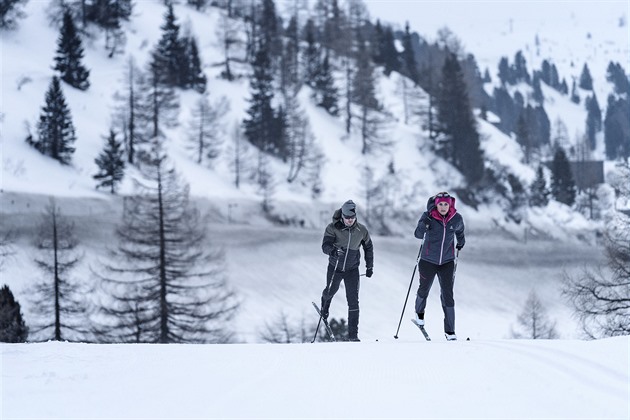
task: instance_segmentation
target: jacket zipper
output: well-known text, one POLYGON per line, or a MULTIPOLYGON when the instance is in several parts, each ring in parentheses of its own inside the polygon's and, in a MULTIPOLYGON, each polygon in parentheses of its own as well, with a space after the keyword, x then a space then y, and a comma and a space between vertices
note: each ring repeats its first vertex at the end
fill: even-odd
POLYGON ((348 229, 349 237, 345 255, 344 259, 344 263, 342 269, 342 271, 345 271, 345 268, 347 260, 349 250, 349 246, 351 241, 351 236, 352 234, 350 229, 348 229))
POLYGON ((443 220, 442 222, 443 226, 443 236, 441 246, 439 264, 437 265, 441 265, 442 264, 443 254, 443 248, 445 240, 446 232, 446 224, 443 220))

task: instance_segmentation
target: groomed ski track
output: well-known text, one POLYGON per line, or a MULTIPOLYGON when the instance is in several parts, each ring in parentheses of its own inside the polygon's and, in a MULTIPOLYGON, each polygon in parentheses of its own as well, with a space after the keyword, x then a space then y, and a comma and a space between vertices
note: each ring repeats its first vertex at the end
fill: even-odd
POLYGON ((356 343, 192 345, 99 345, 56 343, 2 345, 2 418, 257 418, 480 418, 489 419, 544 418, 601 419, 628 418, 629 375, 628 370, 629 338, 623 337, 594 341, 562 340, 482 340, 448 342, 437 339, 427 343, 417 330, 417 336, 356 343), (39 400, 42 394, 48 395, 45 405, 39 400))

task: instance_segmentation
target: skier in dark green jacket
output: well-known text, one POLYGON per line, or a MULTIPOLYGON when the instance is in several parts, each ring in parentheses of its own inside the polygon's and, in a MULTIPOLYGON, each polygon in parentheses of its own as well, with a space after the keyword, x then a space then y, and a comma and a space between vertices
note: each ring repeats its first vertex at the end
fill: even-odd
POLYGON ((373 244, 366 227, 357 221, 355 204, 351 199, 344 203, 342 207, 334 212, 331 223, 326 227, 322 244, 322 251, 329 256, 327 275, 327 284, 322 294, 321 305, 323 318, 327 319, 332 298, 339 289, 341 281, 344 280, 348 309, 348 337, 350 341, 360 341, 358 337, 359 309, 359 283, 360 247, 363 247, 366 264, 366 277, 371 277, 373 273, 373 244))

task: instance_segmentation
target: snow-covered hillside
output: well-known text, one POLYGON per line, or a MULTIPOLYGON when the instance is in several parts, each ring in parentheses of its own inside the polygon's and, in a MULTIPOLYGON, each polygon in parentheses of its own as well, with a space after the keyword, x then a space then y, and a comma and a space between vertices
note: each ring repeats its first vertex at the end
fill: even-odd
MULTIPOLYGON (((128 25, 125 55, 108 58, 102 33, 86 41, 85 65, 91 70, 91 88, 85 93, 65 85, 64 90, 77 132, 76 150, 71 167, 65 167, 41 155, 23 141, 33 131, 53 72, 52 65, 58 31, 47 22, 45 2, 30 1, 25 10, 27 18, 21 21, 18 31, 2 33, 3 70, 2 75, 3 117, 2 156, 2 189, 8 191, 86 197, 106 197, 105 193, 95 191, 92 176, 96 171, 95 158, 103 146, 103 138, 111 127, 115 107, 114 92, 122 89, 125 65, 131 55, 142 68, 159 37, 165 9, 160 1, 137 1, 133 18, 128 25)), ((309 189, 285 183, 287 167, 278 162, 273 162, 276 185, 275 202, 301 203, 316 212, 327 211, 341 200, 352 197, 361 204, 365 180, 362 169, 369 165, 377 179, 386 172, 391 161, 399 176, 399 208, 406 210, 419 208, 427 196, 438 190, 452 189, 462 184, 460 177, 454 176, 452 168, 430 152, 426 139, 417 124, 405 125, 401 118, 389 125, 384 135, 395 142, 392 150, 376 155, 361 156, 358 135, 345 136, 343 119, 334 119, 313 104, 305 87, 299 97, 315 136, 327 159, 322 175, 323 195, 317 200, 312 200, 309 189)), ((190 29, 199 41, 200 53, 208 78, 208 88, 211 100, 226 97, 230 103, 230 111, 223 123, 227 136, 243 119, 249 93, 249 85, 246 77, 230 83, 218 78, 220 51, 213 28, 217 26, 220 10, 212 7, 202 14, 185 5, 175 5, 175 12, 179 22, 190 29)), ((184 146, 190 109, 199 95, 191 92, 181 92, 180 126, 168 133, 170 154, 176 167, 190 184, 192 195, 221 200, 259 200, 255 186, 246 184, 239 190, 234 187, 226 158, 213 170, 195 164, 184 146)), ((601 77, 608 60, 622 61, 628 56, 628 44, 620 34, 625 29, 612 27, 609 20, 624 13, 617 7, 609 6, 611 10, 605 9, 605 24, 595 18, 583 29, 592 35, 584 45, 576 42, 573 49, 566 51, 564 38, 555 49, 553 41, 543 37, 541 59, 553 55, 555 62, 572 61, 574 68, 589 60, 602 103, 610 87, 601 77), (594 56, 595 41, 614 45, 594 56)), ((526 34, 518 14, 511 18, 519 26, 498 38, 506 41, 475 43, 477 39, 486 39, 493 33, 481 12, 475 22, 485 31, 477 30, 474 36, 464 31, 474 23, 463 24, 451 14, 443 14, 453 6, 447 2, 444 10, 431 3, 418 3, 419 8, 431 6, 429 15, 435 14, 434 24, 444 21, 464 40, 467 50, 479 57, 480 69, 487 67, 494 72, 501 56, 513 57, 516 34, 526 34)), ((497 130, 486 128, 480 120, 482 134, 486 139, 484 147, 489 157, 507 165, 526 184, 533 179, 533 170, 521 164, 521 153, 512 140, 497 130)), ((571 138, 583 131, 585 112, 582 106, 571 103, 568 99, 545 92, 550 98, 546 108, 552 122, 560 118, 566 123, 571 138)), ((403 106, 398 91, 399 77, 395 72, 390 78, 381 77, 377 92, 379 98, 395 116, 403 106)), ((367 2, 373 13, 372 19, 392 20, 393 16, 381 2, 367 2)), ((418 24, 417 32, 431 40, 430 26, 418 24)), ((497 3, 497 11, 506 21, 513 15, 497 3)), ((583 15, 571 12, 571 23, 582 23, 583 15)), ((130 192, 130 173, 121 193, 130 192)), ((290 211, 291 206, 277 205, 277 212, 290 211)), ((401 12, 414 3, 400 2, 401 12)), ((574 76, 579 69, 567 70, 566 77, 574 76)), ((414 14, 401 13, 398 23, 414 14)), ((530 30, 538 31, 537 21, 532 23, 530 30)), ((531 68, 540 63, 534 59, 531 68)))

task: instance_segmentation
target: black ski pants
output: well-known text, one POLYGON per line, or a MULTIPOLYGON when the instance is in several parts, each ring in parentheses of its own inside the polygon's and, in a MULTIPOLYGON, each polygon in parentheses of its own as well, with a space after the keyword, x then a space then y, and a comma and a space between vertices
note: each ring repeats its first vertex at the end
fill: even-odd
POLYGON ((419 267, 420 284, 417 293, 415 305, 416 313, 424 313, 426 307, 428 295, 433 283, 436 274, 437 274, 441 290, 441 301, 444 314, 444 331, 451 333, 455 332, 455 313, 454 306, 455 306, 453 289, 454 287, 454 260, 441 265, 437 265, 424 260, 420 260, 419 267))
POLYGON ((347 301, 348 305, 348 332, 349 338, 357 338, 358 334, 359 312, 359 288, 360 284, 359 279, 359 267, 344 272, 336 271, 334 266, 328 264, 327 277, 327 286, 323 291, 321 300, 322 314, 327 317, 332 299, 338 290, 343 279, 344 283, 347 301))

